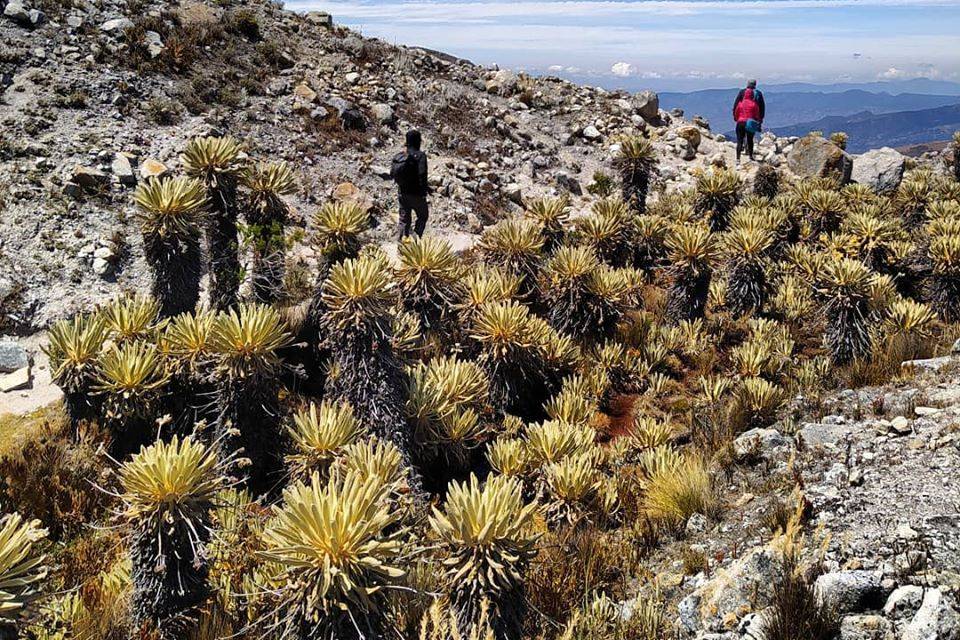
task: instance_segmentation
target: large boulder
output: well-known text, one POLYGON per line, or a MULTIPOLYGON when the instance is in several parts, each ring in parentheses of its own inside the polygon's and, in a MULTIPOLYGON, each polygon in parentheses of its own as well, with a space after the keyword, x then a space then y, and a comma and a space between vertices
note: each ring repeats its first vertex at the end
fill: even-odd
POLYGON ((703 584, 679 603, 678 608, 680 626, 684 636, 698 636, 706 632, 727 632, 735 630, 744 617, 769 605, 772 592, 772 585, 782 578, 783 567, 781 554, 771 546, 754 549, 725 569, 717 572, 716 576, 703 584))
POLYGON ((835 606, 841 613, 855 613, 875 609, 879 609, 884 605, 887 594, 883 588, 881 575, 877 572, 862 570, 844 570, 825 574, 818 577, 815 583, 815 591, 820 599, 835 606))
POLYGON ((21 346, 14 342, 0 342, 0 373, 6 373, 13 372, 28 366, 29 362, 28 354, 21 346))
POLYGON ((939 589, 931 589, 925 592, 921 607, 902 634, 902 640, 960 640, 960 615, 951 600, 939 589))
POLYGON ((512 71, 507 69, 502 69, 495 72, 492 77, 486 84, 486 89, 489 93, 504 96, 508 96, 512 95, 517 91, 519 82, 518 76, 512 71))
POLYGON ((872 150, 855 157, 851 177, 853 181, 867 186, 879 193, 888 193, 896 190, 900 184, 904 173, 906 158, 894 149, 887 147, 872 150))
POLYGON ((657 93, 649 90, 645 90, 634 95, 633 100, 637 113, 646 120, 651 121, 658 119, 659 115, 659 98, 657 93))
POLYGON ((849 155, 832 142, 818 135, 808 135, 795 143, 787 158, 788 168, 795 174, 801 177, 818 177, 839 176, 844 183, 850 182, 853 165, 853 160, 849 155))

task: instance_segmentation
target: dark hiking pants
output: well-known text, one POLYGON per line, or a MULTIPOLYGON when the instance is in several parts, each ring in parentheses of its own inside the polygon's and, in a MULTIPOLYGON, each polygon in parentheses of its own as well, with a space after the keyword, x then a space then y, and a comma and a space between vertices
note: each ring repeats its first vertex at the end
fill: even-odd
POLYGON ((413 232, 418 236, 422 236, 424 232, 428 217, 428 205, 426 196, 400 194, 399 199, 399 226, 397 235, 397 239, 400 240, 411 235, 411 230, 412 214, 416 212, 416 220, 413 226, 413 232))
POLYGON ((744 142, 746 139, 746 147, 747 153, 751 160, 754 158, 754 133, 747 132, 745 122, 738 122, 736 126, 737 145, 736 148, 736 157, 739 161, 744 146, 744 142))

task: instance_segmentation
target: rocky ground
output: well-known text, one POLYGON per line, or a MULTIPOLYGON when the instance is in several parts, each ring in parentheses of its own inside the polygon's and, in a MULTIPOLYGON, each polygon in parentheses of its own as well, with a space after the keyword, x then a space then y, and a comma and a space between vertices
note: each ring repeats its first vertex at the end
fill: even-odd
MULTIPOLYGON (((7 330, 26 334, 125 290, 144 286, 146 275, 131 193, 139 179, 178 167, 178 154, 193 135, 227 133, 246 140, 251 157, 289 161, 301 175, 301 192, 292 200, 301 224, 307 224, 311 211, 331 197, 362 199, 380 222, 373 239, 387 240, 396 221, 392 186, 382 177, 407 128, 414 126, 424 131, 435 190, 431 232, 442 233, 458 247, 467 247, 482 228, 518 208, 524 198, 559 192, 571 193, 576 207, 586 208, 593 199, 586 191, 596 171, 610 172, 617 136, 644 131, 655 140, 661 154, 655 190, 680 189, 692 184, 692 173, 709 165, 734 165, 733 144, 709 131, 709 123, 659 111, 656 94, 615 92, 477 66, 433 52, 384 44, 329 25, 323 15, 300 16, 268 3, 248 3, 245 8, 189 1, 163 4, 115 0, 94 4, 45 0, 35 8, 18 0, 0 0, 0 75, 0 298, 7 330)), ((822 151, 807 162, 786 163, 795 141, 764 135, 759 145, 759 160, 805 172, 822 168, 822 151)), ((903 172, 902 156, 875 165, 866 161, 854 164, 862 179, 895 182, 903 172)), ((756 170, 754 164, 742 168, 747 178, 756 170)), ((309 258, 309 244, 300 253, 309 258)))
POLYGON ((731 508, 720 525, 688 526, 684 548, 706 556, 707 569, 684 577, 677 545, 663 549, 665 568, 659 579, 677 604, 677 625, 682 637, 715 640, 759 639, 757 622, 770 601, 770 584, 781 577, 780 540, 769 531, 770 516, 779 505, 791 505, 799 485, 810 510, 810 531, 806 544, 820 559, 816 587, 821 595, 837 603, 842 615, 841 640, 940 640, 960 638, 960 615, 956 606, 960 583, 960 485, 956 480, 960 457, 960 357, 950 356, 918 362, 915 377, 909 375, 898 384, 837 392, 818 400, 814 409, 799 413, 798 419, 742 434, 733 445, 738 463, 726 490, 731 508))
MULTIPOLYGON (((247 141, 250 157, 289 161, 299 172, 301 189, 292 199, 297 223, 309 231, 310 213, 330 198, 353 198, 367 203, 378 223, 370 239, 387 243, 395 224, 393 188, 382 176, 409 126, 423 130, 435 185, 430 233, 441 234, 459 248, 468 248, 483 228, 520 209, 525 198, 566 192, 580 211, 596 200, 587 190, 599 170, 611 174, 618 135, 645 132, 660 152, 653 195, 691 185, 698 169, 734 165, 733 144, 712 133, 708 122, 660 110, 655 93, 619 93, 477 66, 441 54, 364 39, 316 14, 301 16, 269 4, 249 3, 244 10, 256 20, 256 34, 239 6, 193 2, 155 4, 106 0, 96 4, 0 0, 0 331, 12 335, 0 343, 0 413, 25 413, 57 399, 42 357, 40 331, 51 322, 148 282, 131 194, 139 179, 178 168, 178 152, 196 134, 231 134, 247 141)), ((817 584, 844 605, 843 639, 955 640, 960 637, 960 616, 954 607, 960 583, 960 366, 949 358, 919 366, 920 373, 898 385, 844 391, 805 405, 793 420, 739 437, 726 493, 731 511, 720 525, 692 520, 685 539, 660 551, 661 584, 677 608, 678 629, 687 637, 733 640, 751 636, 751 624, 766 605, 779 564, 765 520, 799 483, 810 503, 828 571, 817 584), (680 546, 706 558, 706 570, 685 576, 676 555, 680 546)), ((788 173, 815 174, 831 166, 852 166, 852 178, 882 189, 897 185, 908 162, 890 149, 851 158, 827 141, 762 136, 758 158, 788 173)), ((309 264, 312 254, 308 240, 295 253, 309 264)), ((740 169, 750 181, 758 165, 750 162, 740 169)))

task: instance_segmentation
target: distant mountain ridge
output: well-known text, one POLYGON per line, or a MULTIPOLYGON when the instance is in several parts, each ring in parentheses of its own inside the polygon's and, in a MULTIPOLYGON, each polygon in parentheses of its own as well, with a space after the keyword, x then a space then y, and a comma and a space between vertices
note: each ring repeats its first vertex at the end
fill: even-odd
POLYGON ((849 136, 848 151, 858 153, 883 146, 900 147, 940 141, 949 139, 954 131, 960 130, 960 103, 952 105, 929 109, 877 114, 866 111, 849 116, 830 116, 815 121, 771 129, 776 135, 791 136, 802 136, 813 130, 821 131, 826 135, 842 130, 849 136))
MULTIPOLYGON (((806 91, 790 92, 775 88, 761 88, 767 107, 765 126, 775 128, 816 121, 829 116, 850 116, 867 111, 877 114, 936 108, 960 102, 960 95, 946 95, 906 93, 895 94, 870 92, 862 89, 850 89, 840 92, 812 92, 806 91)), ((732 128, 732 106, 736 90, 708 90, 691 93, 660 93, 661 107, 668 110, 677 107, 682 108, 687 116, 700 115, 708 119, 715 130, 724 130, 732 128)))

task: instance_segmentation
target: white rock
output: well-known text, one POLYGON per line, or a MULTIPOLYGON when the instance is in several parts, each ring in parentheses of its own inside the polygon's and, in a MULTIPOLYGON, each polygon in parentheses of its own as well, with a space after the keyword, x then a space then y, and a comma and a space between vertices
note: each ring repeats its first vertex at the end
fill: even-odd
POLYGON ((0 376, 0 392, 8 392, 26 387, 30 381, 30 368, 27 366, 11 373, 0 376))
POLYGON ((109 20, 101 24, 100 30, 107 33, 121 32, 130 27, 134 26, 134 24, 129 18, 124 17, 109 20))
POLYGON ((595 126, 591 125, 586 127, 583 131, 583 137, 590 141, 598 140, 603 136, 595 126))
POLYGON ((908 585, 895 589, 889 597, 883 609, 883 613, 887 616, 896 619, 912 618, 920 607, 922 603, 924 594, 923 588, 913 585, 908 585))
POLYGON ((888 147, 878 148, 855 157, 851 177, 853 181, 867 186, 879 193, 887 193, 896 190, 902 180, 905 168, 906 157, 894 149, 888 147))
POLYGON ((924 595, 921 607, 903 632, 902 640, 960 640, 960 615, 945 594, 938 589, 930 589, 924 595))

